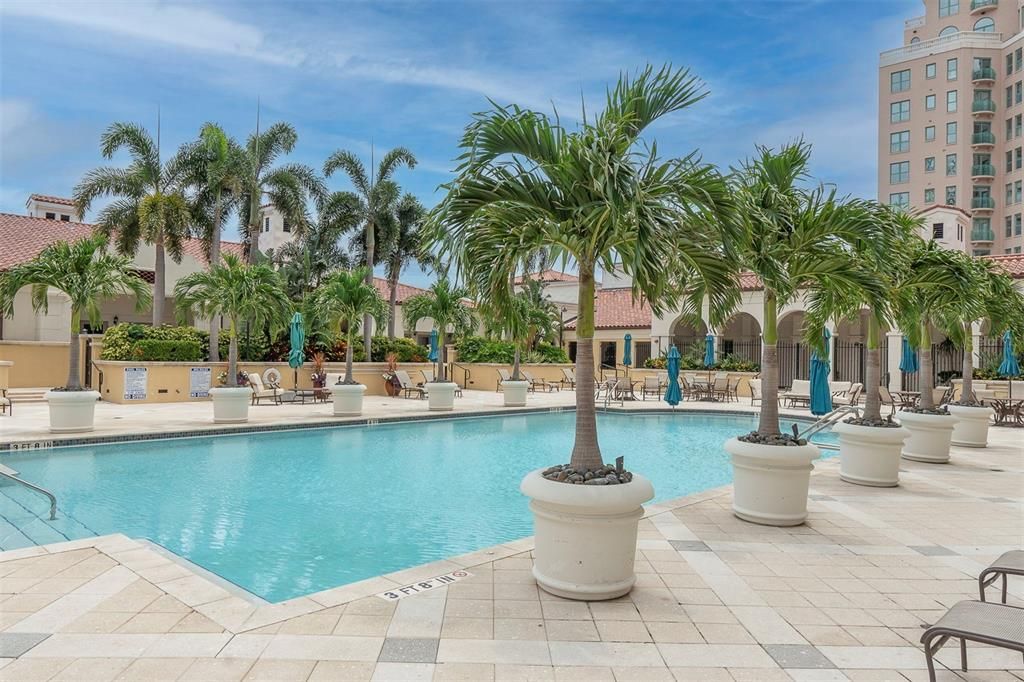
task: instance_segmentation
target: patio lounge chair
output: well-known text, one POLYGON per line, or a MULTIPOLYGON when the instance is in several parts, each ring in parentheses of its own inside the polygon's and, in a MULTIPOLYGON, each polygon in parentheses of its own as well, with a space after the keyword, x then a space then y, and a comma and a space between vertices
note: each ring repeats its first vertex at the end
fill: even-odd
POLYGON ((790 389, 782 393, 780 397, 787 406, 793 407, 798 403, 810 404, 810 381, 795 379, 792 383, 790 389))
POLYGON ((499 377, 497 381, 496 392, 499 392, 503 390, 502 386, 504 382, 512 380, 510 372, 508 370, 499 368, 497 371, 499 377))
POLYGON ((1011 550, 1003 554, 989 566, 981 572, 978 579, 980 600, 985 603, 986 599, 985 589, 1001 577, 1001 602, 1006 605, 1007 599, 1007 575, 1024 575, 1024 550, 1011 550))
POLYGON ((863 387, 863 383, 853 383, 849 389, 842 393, 833 395, 833 404, 836 406, 844 405, 845 406, 854 406, 858 404, 863 387))
POLYGON ((429 383, 435 380, 434 373, 432 369, 425 370, 420 370, 423 377, 423 382, 417 385, 422 387, 429 383))
POLYGON ((847 393, 852 388, 852 382, 837 381, 835 382, 830 382, 829 389, 833 397, 847 393))
POLYGON ((761 403, 762 399, 762 380, 759 378, 749 379, 749 384, 751 395, 751 405, 753 406, 755 402, 761 403))
POLYGON ((642 388, 642 399, 646 400, 648 395, 653 395, 657 400, 662 395, 662 384, 657 376, 648 376, 644 378, 644 382, 642 388))
POLYGON ((396 370, 395 376, 399 383, 399 389, 402 393, 404 398, 409 398, 414 394, 421 399, 427 397, 427 391, 422 387, 415 384, 405 370, 396 370))
POLYGON ((886 406, 890 408, 890 412, 889 416, 894 416, 898 406, 903 407, 902 403, 897 401, 886 386, 879 385, 878 389, 880 402, 881 406, 886 406))
POLYGON ((935 682, 936 678, 933 657, 949 638, 960 639, 961 670, 967 672, 967 655, 966 642, 971 641, 1016 651, 1024 654, 1024 608, 986 602, 966 600, 955 604, 934 624, 926 629, 921 638, 924 648, 930 682, 935 682))
POLYGON ((573 369, 567 368, 562 368, 563 377, 560 383, 563 387, 567 387, 574 391, 576 387, 576 377, 573 369))
POLYGON ((263 382, 263 378, 256 372, 249 373, 249 380, 252 391, 252 404, 257 405, 263 399, 270 399, 272 403, 281 404, 281 395, 285 392, 278 387, 267 388, 263 382))
POLYGON ((520 372, 525 379, 530 382, 530 390, 536 392, 538 386, 548 392, 560 390, 560 384, 550 382, 545 379, 536 379, 528 372, 521 369, 520 372))
POLYGON ((0 414, 5 414, 9 412, 13 416, 13 404, 11 400, 7 395, 7 388, 0 388, 0 414))

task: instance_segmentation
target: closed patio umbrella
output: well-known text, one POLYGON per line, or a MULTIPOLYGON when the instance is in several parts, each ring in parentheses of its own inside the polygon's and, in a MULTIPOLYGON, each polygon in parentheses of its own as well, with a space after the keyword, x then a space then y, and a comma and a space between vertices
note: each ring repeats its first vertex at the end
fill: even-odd
POLYGON ((1013 377, 1019 375, 1021 371, 1014 352, 1012 335, 1010 331, 1005 331, 1003 338, 1003 358, 998 370, 1000 375, 1008 378, 1009 386, 1009 392, 1008 399, 1012 399, 1012 385, 1013 377))
POLYGON ((810 368, 810 405, 811 413, 817 416, 824 415, 832 411, 833 407, 829 381, 829 365, 827 352, 830 336, 830 332, 825 328, 824 339, 826 351, 823 358, 816 350, 812 353, 810 368))
POLYGON ((911 346, 905 335, 902 339, 902 350, 901 359, 899 367, 900 371, 906 373, 915 373, 919 371, 919 366, 917 350, 911 346))
POLYGON ((294 387, 297 391, 297 370, 304 362, 304 348, 305 336, 303 320, 301 313, 295 312, 289 325, 290 347, 288 358, 288 364, 293 370, 294 387))
POLYGON ((710 369, 714 365, 715 359, 715 336, 708 334, 705 340, 705 345, 704 366, 710 369))
POLYGON ((681 389, 679 383, 680 357, 679 351, 673 343, 670 349, 667 357, 668 385, 664 399, 669 404, 673 407, 677 406, 680 402, 682 398, 681 389))
POLYGON ((624 337, 624 346, 622 364, 626 367, 628 373, 628 368, 632 363, 632 334, 626 333, 624 337))
POLYGON ((437 363, 439 359, 438 344, 438 333, 436 329, 432 329, 430 336, 430 348, 427 360, 433 363, 437 363))

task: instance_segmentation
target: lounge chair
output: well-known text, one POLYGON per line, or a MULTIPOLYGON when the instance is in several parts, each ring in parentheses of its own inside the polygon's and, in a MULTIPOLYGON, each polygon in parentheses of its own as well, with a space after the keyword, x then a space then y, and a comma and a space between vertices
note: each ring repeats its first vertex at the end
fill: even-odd
POLYGON ((835 396, 847 393, 852 388, 852 382, 838 381, 836 382, 830 382, 829 388, 832 395, 835 396))
POLYGON ((657 376, 648 376, 644 378, 644 382, 642 386, 642 399, 646 400, 648 395, 653 395, 656 399, 660 398, 662 391, 662 384, 657 376))
POLYGON ((396 370, 395 376, 399 383, 399 389, 402 393, 404 398, 409 398, 414 394, 421 399, 427 397, 427 391, 422 387, 415 384, 412 380, 407 372, 403 370, 396 370))
POLYGON ((568 386, 571 390, 575 390, 576 386, 576 377, 573 369, 567 368, 562 368, 563 377, 560 383, 564 387, 568 386))
POLYGON ((1024 550, 1011 550, 1003 554, 989 566, 981 572, 978 579, 980 600, 985 603, 986 599, 985 589, 1001 577, 1002 581, 1001 588, 1001 602, 1006 605, 1007 599, 1007 575, 1024 575, 1024 550))
POLYGON ((417 385, 422 387, 429 383, 433 382, 435 378, 434 373, 432 369, 427 369, 425 370, 420 370, 423 377, 423 382, 417 385))
POLYGON ((277 387, 267 388, 264 383, 262 377, 256 372, 251 372, 248 376, 252 393, 252 404, 257 405, 263 399, 270 399, 272 403, 281 404, 281 397, 284 392, 281 388, 277 387))
POLYGON ((960 639, 961 670, 967 672, 967 653, 966 642, 971 641, 1016 651, 1024 654, 1024 608, 1002 604, 965 600, 955 604, 934 624, 926 629, 920 638, 924 648, 930 682, 935 682, 936 676, 933 657, 949 638, 960 639))
POLYGON ((845 405, 846 406, 854 406, 858 404, 863 387, 863 383, 852 383, 850 389, 840 394, 833 395, 832 401, 835 406, 845 405))
POLYGON ((7 395, 7 388, 0 388, 0 414, 5 414, 9 412, 13 416, 13 402, 7 395))
POLYGON ((751 395, 751 405, 753 406, 755 402, 761 403, 762 399, 762 380, 759 378, 749 379, 749 384, 751 395))
POLYGON ((788 407, 794 407, 798 403, 809 404, 810 400, 810 380, 794 379, 790 388, 779 396, 788 407))
POLYGON ((890 409, 889 417, 894 416, 898 406, 902 407, 902 404, 897 401, 886 386, 879 385, 878 389, 880 402, 881 406, 888 406, 890 409))
POLYGON ((530 383, 530 389, 535 393, 538 387, 543 388, 546 392, 551 392, 556 390, 560 390, 560 384, 547 381, 546 379, 536 379, 528 371, 520 369, 520 372, 525 379, 530 383))
POLYGON ((595 399, 601 399, 602 393, 605 395, 606 401, 610 399, 618 381, 614 376, 595 383, 595 399))
POLYGON ((496 387, 496 392, 503 391, 502 384, 507 381, 511 381, 511 375, 509 371, 504 369, 498 369, 497 372, 499 376, 496 387))

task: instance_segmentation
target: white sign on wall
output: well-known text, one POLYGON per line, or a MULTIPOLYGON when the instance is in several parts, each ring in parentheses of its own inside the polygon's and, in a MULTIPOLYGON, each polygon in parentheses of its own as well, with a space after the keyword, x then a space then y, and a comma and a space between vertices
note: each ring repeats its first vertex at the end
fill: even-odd
POLYGON ((211 386, 211 368, 207 367, 192 367, 190 374, 190 397, 195 398, 204 398, 209 397, 209 390, 211 386))
POLYGON ((147 393, 148 369, 144 367, 126 367, 124 370, 124 400, 142 400, 146 399, 147 393))

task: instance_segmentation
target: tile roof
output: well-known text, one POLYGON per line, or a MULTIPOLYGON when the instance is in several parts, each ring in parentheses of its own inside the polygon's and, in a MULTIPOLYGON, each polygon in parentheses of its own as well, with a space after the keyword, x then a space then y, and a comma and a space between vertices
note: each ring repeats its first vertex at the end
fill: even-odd
POLYGON ((754 291, 763 289, 762 284, 757 275, 748 271, 740 273, 739 279, 740 289, 743 291, 754 291))
POLYGON ((71 206, 75 205, 72 199, 48 195, 36 194, 30 194, 29 201, 33 200, 50 203, 71 206))
MULTIPOLYGON (((649 329, 651 325, 652 315, 650 306, 645 302, 634 302, 631 289, 623 288, 619 289, 602 289, 597 291, 595 297, 595 329, 649 329)), ((565 329, 576 329, 576 320, 565 324, 565 329)))
MULTIPOLYGON (((92 235, 95 228, 93 224, 54 220, 0 212, 0 271, 30 260, 50 244, 59 240, 73 241, 92 235)), ((207 263, 200 239, 187 239, 184 246, 184 252, 201 263, 207 263)), ((222 242, 222 251, 243 255, 243 245, 236 242, 222 242)))
POLYGON ((522 284, 526 278, 543 282, 578 282, 579 278, 574 275, 550 269, 541 272, 528 274, 524 276, 520 276, 515 279, 515 284, 522 284))
POLYGON ((1015 254, 1005 255, 1000 255, 984 256, 983 258, 991 262, 1004 271, 1011 277, 1015 279, 1024 278, 1024 254, 1015 254))
MULTIPOLYGON (((397 304, 401 304, 408 298, 421 294, 429 293, 428 289, 412 286, 399 282, 397 288, 397 304)), ((374 285, 377 289, 380 295, 386 300, 390 300, 390 285, 387 279, 378 277, 374 277, 374 285)), ((468 307, 475 307, 475 302, 465 299, 464 302, 468 307)))

